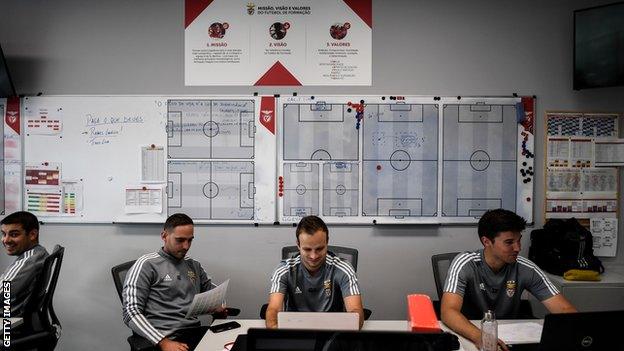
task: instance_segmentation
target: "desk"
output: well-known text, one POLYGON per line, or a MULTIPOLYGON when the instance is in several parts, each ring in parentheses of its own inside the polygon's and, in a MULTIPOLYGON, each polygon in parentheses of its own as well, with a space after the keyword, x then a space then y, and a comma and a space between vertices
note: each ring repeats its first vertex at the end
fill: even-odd
POLYGON ((599 311, 624 310, 624 274, 621 273, 623 269, 611 268, 601 275, 601 281, 570 281, 563 279, 563 277, 550 274, 548 276, 566 298, 580 311, 599 311))
MULTIPOLYGON (((224 345, 235 340, 239 334, 245 334, 249 328, 265 328, 265 320, 234 320, 241 324, 240 328, 234 329, 219 333, 214 333, 209 330, 198 345, 195 351, 222 351, 224 345)), ((381 331, 409 331, 407 321, 403 320, 372 320, 365 321, 362 330, 381 331)), ((474 344, 465 338, 458 336, 460 344, 460 351, 478 351, 474 344)), ((526 322, 526 320, 500 320, 498 324, 505 324, 521 322, 526 322)), ((439 323, 444 331, 450 331, 443 323, 439 323)), ((478 326, 481 321, 470 321, 474 324, 478 326)), ((227 322, 225 321, 220 321, 214 325, 227 322)), ((542 320, 530 320, 542 323, 542 320)))
MULTIPOLYGON (((461 336, 457 335, 459 340, 460 346, 460 350, 467 351, 479 351, 475 345, 469 340, 461 336)), ((536 319, 531 319, 529 320, 498 320, 499 326, 503 324, 509 324, 529 322, 535 322, 543 325, 543 319, 538 320, 536 319)), ((441 327, 443 331, 451 332, 449 328, 441 322, 440 323, 441 327)), ((472 323, 480 329, 480 320, 471 320, 471 324, 472 323)), ((539 342, 538 338, 535 342, 539 342)))

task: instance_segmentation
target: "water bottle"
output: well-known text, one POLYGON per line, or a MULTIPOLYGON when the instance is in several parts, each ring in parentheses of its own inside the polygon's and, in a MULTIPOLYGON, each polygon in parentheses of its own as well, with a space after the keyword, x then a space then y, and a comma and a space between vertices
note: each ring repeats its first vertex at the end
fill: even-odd
POLYGON ((494 312, 490 310, 484 313, 484 317, 481 322, 481 340, 482 344, 481 351, 497 351, 498 333, 498 326, 494 312))

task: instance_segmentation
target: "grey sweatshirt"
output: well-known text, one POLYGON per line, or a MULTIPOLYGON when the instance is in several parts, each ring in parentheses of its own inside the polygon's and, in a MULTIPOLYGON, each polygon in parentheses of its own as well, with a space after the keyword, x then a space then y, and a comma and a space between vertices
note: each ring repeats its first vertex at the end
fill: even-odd
POLYGON ((45 259, 49 255, 44 247, 37 244, 17 257, 14 263, 9 266, 0 277, 0 287, 3 293, 5 292, 5 282, 10 282, 10 292, 11 314, 12 317, 22 316, 25 305, 32 293, 35 285, 34 282, 39 278, 45 259))
POLYGON ((188 257, 179 260, 160 249, 158 252, 147 254, 140 257, 130 269, 127 274, 123 289, 123 321, 135 332, 156 344, 166 336, 182 328, 198 326, 200 322, 197 318, 187 319, 185 316, 191 304, 195 294, 209 290, 211 286, 211 280, 198 262, 188 257))

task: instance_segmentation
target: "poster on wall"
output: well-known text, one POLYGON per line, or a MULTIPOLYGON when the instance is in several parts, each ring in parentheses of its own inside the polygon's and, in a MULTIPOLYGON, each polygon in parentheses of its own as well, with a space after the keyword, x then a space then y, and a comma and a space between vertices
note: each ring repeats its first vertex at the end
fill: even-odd
POLYGON ((198 0, 185 0, 185 82, 186 86, 229 85, 259 86, 342 85, 372 85, 372 0, 198 0))
POLYGON ((0 146, 2 158, 0 165, 0 215, 5 215, 22 209, 22 149, 21 134, 20 99, 17 97, 11 97, 7 99, 0 99, 0 114, 4 122, 0 124, 1 133, 4 138, 4 142, 0 146))

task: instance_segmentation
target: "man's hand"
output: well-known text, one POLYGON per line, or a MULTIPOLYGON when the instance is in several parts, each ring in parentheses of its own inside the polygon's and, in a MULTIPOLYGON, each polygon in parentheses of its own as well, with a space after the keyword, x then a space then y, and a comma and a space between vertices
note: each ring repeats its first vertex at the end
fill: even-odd
POLYGON ((214 312, 210 313, 213 317, 213 319, 225 319, 229 316, 228 315, 227 309, 225 304, 222 304, 222 306, 217 308, 214 312))
POLYGON ((158 344, 158 345, 162 351, 187 351, 190 349, 189 348, 186 344, 171 340, 167 338, 163 338, 158 344))
MULTIPOLYGON (((506 351, 510 351, 508 347, 503 340, 500 339, 499 338, 497 343, 498 345, 498 350, 506 351)), ((480 335, 477 339, 473 340, 471 340, 478 350, 481 350, 482 346, 481 338, 480 335)))

